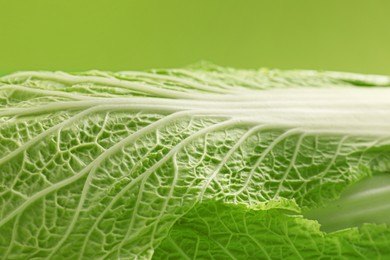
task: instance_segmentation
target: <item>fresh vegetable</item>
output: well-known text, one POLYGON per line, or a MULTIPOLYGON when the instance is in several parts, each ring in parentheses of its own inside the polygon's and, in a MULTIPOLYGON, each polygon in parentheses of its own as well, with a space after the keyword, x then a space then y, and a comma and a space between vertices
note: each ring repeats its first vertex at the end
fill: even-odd
MULTIPOLYGON (((155 70, 145 72, 108 72, 92 71, 84 73, 42 72, 21 72, 0 78, 0 256, 4 259, 296 259, 341 259, 390 257, 390 230, 385 223, 369 223, 327 231, 322 229, 311 211, 333 203, 346 188, 362 180, 390 173, 390 79, 386 77, 333 72, 258 70, 237 70, 209 65, 181 69, 155 70)), ((388 202, 384 197, 379 204, 386 207, 388 202)))

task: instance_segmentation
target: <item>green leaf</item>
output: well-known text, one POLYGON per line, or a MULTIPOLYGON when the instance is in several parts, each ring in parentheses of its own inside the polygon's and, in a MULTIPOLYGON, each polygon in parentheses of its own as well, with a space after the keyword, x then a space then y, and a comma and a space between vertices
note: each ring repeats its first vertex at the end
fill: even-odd
POLYGON ((177 221, 167 237, 155 252, 155 259, 377 259, 390 257, 390 231, 386 226, 367 224, 359 228, 348 229, 330 234, 325 234, 319 230, 319 224, 315 221, 305 219, 298 215, 291 215, 276 209, 266 210, 248 210, 247 208, 219 203, 212 202, 199 205, 177 221))

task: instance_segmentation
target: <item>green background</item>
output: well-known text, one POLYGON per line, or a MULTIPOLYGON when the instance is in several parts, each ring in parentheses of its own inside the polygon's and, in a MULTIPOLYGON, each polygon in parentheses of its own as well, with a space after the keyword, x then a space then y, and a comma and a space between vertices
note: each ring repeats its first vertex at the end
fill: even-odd
POLYGON ((21 70, 50 70, 83 71, 93 69, 98 69, 115 71, 184 66, 202 60, 206 60, 221 65, 242 68, 253 68, 266 67, 288 69, 308 69, 337 70, 390 75, 390 1, 362 0, 329 0, 325 1, 299 0, 270 1, 258 0, 174 0, 137 1, 127 0, 97 0, 93 1, 81 0, 0 0, 0 75, 21 70))

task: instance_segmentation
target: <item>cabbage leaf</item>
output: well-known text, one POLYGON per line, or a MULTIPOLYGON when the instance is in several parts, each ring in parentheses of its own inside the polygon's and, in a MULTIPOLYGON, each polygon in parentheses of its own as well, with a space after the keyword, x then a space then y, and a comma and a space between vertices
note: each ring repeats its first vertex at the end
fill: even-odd
POLYGON ((4 259, 318 259, 338 259, 390 257, 390 230, 386 224, 369 223, 332 232, 324 232, 317 221, 301 215, 304 210, 321 207, 339 198, 343 190, 365 178, 390 173, 390 81, 389 77, 334 72, 262 70, 238 70, 205 64, 181 69, 165 69, 140 72, 112 72, 92 71, 81 73, 45 72, 20 72, 0 78, 0 256, 4 259))

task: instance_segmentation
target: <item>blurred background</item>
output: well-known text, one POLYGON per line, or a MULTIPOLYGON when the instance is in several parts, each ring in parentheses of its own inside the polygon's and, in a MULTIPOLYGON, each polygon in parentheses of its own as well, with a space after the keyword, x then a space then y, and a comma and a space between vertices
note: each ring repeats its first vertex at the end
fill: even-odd
POLYGON ((282 0, 194 0, 190 1, 176 0, 62 0, 36 0, 32 1, 12 0, 0 0, 0 75, 22 70, 50 70, 81 71, 96 69, 115 71, 122 70, 140 70, 153 68, 182 67, 205 59, 219 65, 240 68, 258 68, 263 67, 287 69, 311 69, 344 71, 390 75, 390 1, 329 0, 323 1, 296 0, 292 1, 282 0))

